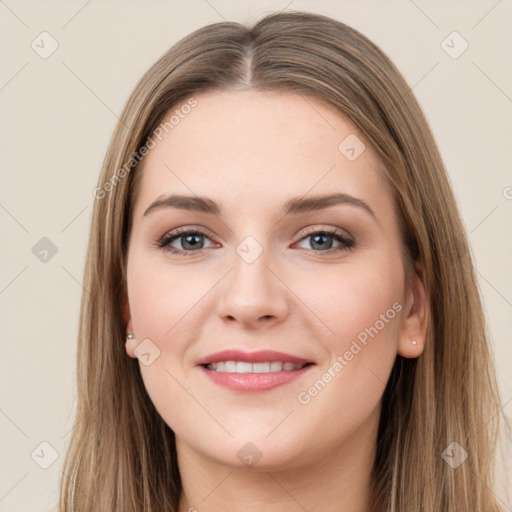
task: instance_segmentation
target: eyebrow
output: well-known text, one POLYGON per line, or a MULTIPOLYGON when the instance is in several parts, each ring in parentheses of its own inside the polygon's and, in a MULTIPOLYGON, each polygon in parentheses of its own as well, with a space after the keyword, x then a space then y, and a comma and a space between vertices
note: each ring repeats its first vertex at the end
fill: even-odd
MULTIPOLYGON (((376 215, 372 209, 367 203, 360 199, 344 193, 334 193, 336 194, 311 196, 307 197, 301 196, 292 198, 285 202, 281 211, 282 215, 296 215, 311 211, 324 209, 341 204, 347 204, 364 209, 376 219, 376 215)), ((215 215, 222 215, 222 209, 220 205, 211 199, 206 197, 178 195, 174 194, 173 195, 159 196, 145 211, 143 216, 147 216, 150 212, 166 208, 173 208, 215 215)))

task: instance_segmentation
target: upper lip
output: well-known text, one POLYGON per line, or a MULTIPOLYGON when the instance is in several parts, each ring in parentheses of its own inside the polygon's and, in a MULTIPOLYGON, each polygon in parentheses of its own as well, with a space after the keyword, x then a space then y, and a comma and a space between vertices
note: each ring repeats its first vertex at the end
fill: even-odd
POLYGON ((274 361, 289 362, 296 364, 303 364, 312 363, 312 361, 289 354, 284 353, 271 350, 262 350, 251 352, 246 352, 235 349, 226 350, 214 353, 200 359, 195 363, 198 365, 205 365, 211 363, 225 361, 240 361, 253 363, 262 362, 272 362, 274 361))

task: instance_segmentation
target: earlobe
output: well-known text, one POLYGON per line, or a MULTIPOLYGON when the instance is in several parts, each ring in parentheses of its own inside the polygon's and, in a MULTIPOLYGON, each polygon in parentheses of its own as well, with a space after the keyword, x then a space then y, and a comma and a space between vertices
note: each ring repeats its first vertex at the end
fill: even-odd
POLYGON ((403 357, 408 358, 415 358, 420 356, 425 348, 429 311, 424 279, 425 274, 423 265, 421 261, 417 261, 414 266, 414 270, 411 275, 407 297, 400 329, 397 352, 403 357))
POLYGON ((132 323, 129 305, 126 299, 123 305, 123 315, 126 325, 127 323, 127 328, 126 339, 125 344, 126 352, 129 357, 136 358, 134 351, 137 345, 137 342, 134 336, 132 323))
POLYGON ((132 332, 128 332, 126 338, 125 349, 126 347, 126 352, 129 357, 136 358, 135 352, 134 352, 137 346, 137 341, 134 336, 132 332))

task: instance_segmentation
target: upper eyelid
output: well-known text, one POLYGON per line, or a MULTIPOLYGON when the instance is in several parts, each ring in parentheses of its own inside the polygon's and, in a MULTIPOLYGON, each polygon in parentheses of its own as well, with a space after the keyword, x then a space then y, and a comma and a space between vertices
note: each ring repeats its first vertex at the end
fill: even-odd
MULTIPOLYGON (((198 234, 204 236, 214 243, 218 243, 211 239, 213 238, 204 230, 207 228, 196 228, 192 226, 188 227, 181 227, 166 233, 159 239, 159 242, 166 243, 166 245, 170 245, 171 241, 173 242, 186 235, 191 234, 198 234)), ((344 229, 337 227, 322 227, 310 226, 303 229, 303 230, 297 243, 314 234, 323 233, 333 237, 337 235, 348 240, 353 241, 353 237, 344 229), (348 233, 344 236, 343 232, 348 233)))

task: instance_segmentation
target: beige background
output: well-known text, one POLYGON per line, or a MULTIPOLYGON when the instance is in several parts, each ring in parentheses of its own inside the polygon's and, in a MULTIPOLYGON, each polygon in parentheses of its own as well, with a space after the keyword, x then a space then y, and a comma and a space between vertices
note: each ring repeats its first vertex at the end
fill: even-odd
MULTIPOLYGON (((0 102, 2 111, 0 215, 3 244, 0 281, 0 297, 2 336, 0 421, 2 464, 0 476, 0 512, 44 512, 54 507, 63 457, 73 424, 75 401, 75 354, 81 284, 93 197, 92 192, 118 114, 140 75, 179 38, 208 23, 225 20, 249 22, 270 11, 287 8, 328 14, 357 28, 379 45, 399 67, 425 110, 447 166, 472 245, 493 342, 506 414, 512 416, 512 270, 511 218, 512 214, 512 63, 511 0, 492 0, 448 2, 419 0, 387 1, 276 1, 192 0, 188 2, 138 1, 63 1, 31 2, 8 0, 0 2, 1 65, 0 70, 0 102), (445 52, 440 43, 455 30, 470 44, 467 50, 455 60, 445 52), (45 30, 58 42, 58 49, 45 60, 30 47, 33 40, 43 50, 39 34, 45 30), (31 251, 40 238, 48 237, 59 251, 44 264, 31 251), (39 446, 44 440, 58 452, 58 459, 46 470, 38 464, 51 462, 49 448, 39 446)), ((51 49, 51 40, 45 35, 44 51, 51 49)), ((455 40, 455 52, 462 42, 455 40)))

